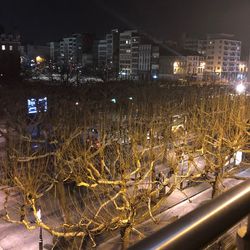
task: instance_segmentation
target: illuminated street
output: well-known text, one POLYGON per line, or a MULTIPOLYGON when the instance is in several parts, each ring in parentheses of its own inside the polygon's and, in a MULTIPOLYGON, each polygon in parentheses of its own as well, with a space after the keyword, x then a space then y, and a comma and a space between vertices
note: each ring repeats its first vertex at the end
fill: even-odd
MULTIPOLYGON (((181 192, 176 190, 168 199, 167 203, 163 205, 166 211, 161 212, 161 214, 155 217, 160 223, 156 225, 151 222, 153 221, 148 221, 139 226, 138 229, 143 228, 147 234, 151 234, 153 232, 158 230, 167 224, 171 218, 175 219, 184 215, 191 211, 201 204, 204 200, 205 201, 211 197, 211 188, 205 183, 198 186, 190 188, 185 189, 184 192, 190 199, 191 203, 188 201, 186 196, 181 192)), ((29 249, 33 250, 37 249, 38 243, 39 229, 32 231, 28 231, 21 225, 19 226, 1 221, 0 226, 0 246, 3 250, 8 249, 19 250, 17 249, 24 250, 29 249), (17 245, 18 243, 18 247, 14 247, 17 245)), ((106 250, 107 249, 116 249, 118 237, 114 237, 99 246, 98 249, 103 249, 104 246, 106 250)), ((52 237, 45 231, 43 232, 44 246, 49 245, 48 246, 52 244, 52 237)), ((224 183, 227 188, 234 186, 241 181, 229 179, 224 182, 224 183)), ((247 169, 238 174, 237 176, 250 178, 250 169, 247 169)), ((3 195, 1 195, 0 198, 1 208, 3 205, 3 195)), ((11 203, 15 203, 15 199, 13 196, 11 203)), ((49 218, 53 221, 53 216, 49 218)))
POLYGON ((250 250, 250 212, 250 37, 247 25, 250 21, 250 2, 246 0, 201 0, 156 1, 144 0, 118 0, 30 1, 11 0, 2 2, 0 9, 0 250, 164 250, 250 250))
MULTIPOLYGON (((159 223, 156 225, 150 220, 147 221, 138 226, 138 229, 146 233, 147 236, 157 231, 169 223, 169 221, 174 220, 190 212, 202 204, 211 199, 211 188, 205 183, 193 188, 188 188, 184 191, 187 196, 191 198, 188 200, 186 196, 182 193, 180 191, 176 191, 169 197, 168 201, 165 205, 166 207, 166 211, 164 211, 160 214, 155 217, 159 223)), ((98 249, 108 249, 112 250, 117 249, 120 247, 119 241, 119 237, 117 236, 113 238, 98 246, 98 249)), ((229 179, 224 181, 225 188, 230 188, 236 185, 242 181, 229 179)), ((238 176, 250 178, 250 169, 247 169, 238 174, 238 176)))

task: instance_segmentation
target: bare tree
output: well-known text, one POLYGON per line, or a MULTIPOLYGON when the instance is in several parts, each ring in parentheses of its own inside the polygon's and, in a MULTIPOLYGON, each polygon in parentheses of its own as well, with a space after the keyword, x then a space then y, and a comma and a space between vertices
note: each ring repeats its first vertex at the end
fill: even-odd
POLYGON ((129 90, 134 99, 128 99, 128 95, 112 87, 108 90, 100 89, 98 93, 86 89, 83 97, 77 106, 75 101, 62 101, 48 114, 42 113, 32 122, 34 126, 41 125, 40 137, 34 139, 27 131, 27 120, 15 111, 16 116, 9 116, 8 153, 4 170, 5 176, 1 181, 14 188, 6 190, 5 211, 4 217, 7 221, 25 225, 30 231, 38 226, 46 230, 56 237, 68 239, 81 238, 80 245, 86 246, 89 239, 94 247, 108 232, 120 232, 124 250, 129 245, 131 234, 136 234, 140 238, 145 236, 138 228, 140 224, 150 218, 157 223, 155 217, 168 197, 177 189, 182 191, 188 181, 207 181, 213 186, 213 196, 222 190, 220 184, 223 178, 231 178, 235 172, 225 172, 225 164, 239 150, 243 151, 249 140, 249 101, 237 96, 232 101, 230 95, 219 95, 209 99, 210 93, 203 94, 201 99, 199 91, 195 89, 194 94, 182 96, 178 91, 159 93, 159 88, 146 86, 141 92, 140 87, 129 90), (15 207, 8 202, 12 191, 19 194, 15 207), (202 155, 206 161, 206 167, 201 167, 196 164, 195 157, 202 155), (121 104, 115 105, 109 101, 113 95, 118 96, 121 104), (46 215, 42 221, 36 216, 39 207, 46 215), (173 124, 176 116, 181 117, 177 124, 173 124), (87 97, 91 91, 93 100, 87 97), (52 212, 57 216, 48 216, 52 212), (205 179, 198 179, 205 175, 205 179), (99 102, 95 101, 100 97, 99 102))

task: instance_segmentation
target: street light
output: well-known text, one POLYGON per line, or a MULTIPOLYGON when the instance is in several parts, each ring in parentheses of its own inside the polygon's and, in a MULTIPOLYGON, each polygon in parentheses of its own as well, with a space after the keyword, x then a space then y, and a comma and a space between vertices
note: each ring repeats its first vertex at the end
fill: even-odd
POLYGON ((238 94, 241 94, 245 92, 246 88, 241 82, 240 85, 239 83, 236 87, 236 90, 238 94))
MULTIPOLYGON (((42 227, 40 226, 39 241, 39 250, 43 250, 43 238, 42 231, 42 227)), ((41 211, 40 207, 37 211, 36 215, 37 213, 37 217, 38 221, 39 222, 43 221, 41 219, 41 211)))
POLYGON ((111 102, 115 104, 117 103, 117 100, 114 98, 113 99, 112 97, 111 102))

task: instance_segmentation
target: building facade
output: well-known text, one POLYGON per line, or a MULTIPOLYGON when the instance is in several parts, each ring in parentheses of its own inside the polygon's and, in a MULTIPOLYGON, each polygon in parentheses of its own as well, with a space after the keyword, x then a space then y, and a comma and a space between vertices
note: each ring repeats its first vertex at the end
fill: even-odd
POLYGON ((240 61, 239 66, 239 73, 237 79, 238 80, 245 82, 247 82, 248 73, 249 65, 248 67, 248 62, 246 61, 240 61))
POLYGON ((82 63, 82 35, 80 34, 73 34, 72 36, 63 38, 61 42, 60 40, 60 59, 61 63, 67 65, 71 64, 78 65, 82 63))
POLYGON ((215 80, 219 79, 223 81, 229 81, 236 80, 239 73, 240 60, 241 52, 241 42, 237 40, 233 39, 232 35, 221 34, 217 35, 212 35, 208 36, 207 42, 206 55, 206 75, 207 79, 215 79, 215 80))
POLYGON ((204 73, 205 71, 206 62, 205 61, 205 57, 202 55, 198 54, 194 54, 190 53, 192 54, 186 56, 186 66, 187 64, 186 72, 187 76, 194 80, 203 80, 204 73))
POLYGON ((107 57, 107 43, 106 39, 102 39, 104 40, 98 40, 96 43, 96 57, 95 55, 96 59, 98 68, 103 69, 107 68, 106 67, 107 57))
POLYGON ((184 49, 192 51, 197 52, 202 55, 205 55, 206 54, 207 42, 206 40, 192 39, 187 39, 187 41, 186 39, 183 47, 184 49))
POLYGON ((158 45, 151 43, 141 43, 139 46, 139 58, 138 71, 139 79, 144 80, 149 80, 158 79, 159 77, 159 45, 158 45))
POLYGON ((15 78, 19 77, 20 71, 20 45, 21 47, 20 41, 20 37, 19 35, 5 34, 0 34, 0 77, 7 78, 15 78))
POLYGON ((50 58, 51 62, 56 63, 58 63, 60 60, 60 42, 51 42, 49 43, 50 47, 50 58))
POLYGON ((159 63, 160 67, 159 74, 159 78, 164 79, 170 79, 175 80, 184 79, 192 81, 199 81, 203 80, 206 65, 205 61, 205 57, 194 51, 181 50, 174 52, 165 50, 161 50, 160 58, 159 63))
POLYGON ((119 77, 122 79, 126 79, 137 80, 138 78, 139 55, 140 36, 137 30, 128 30, 130 31, 125 31, 121 33, 120 34, 120 38, 119 53, 120 55, 119 60, 119 77))
POLYGON ((205 56, 206 67, 205 68, 205 80, 222 81, 227 82, 236 80, 242 76, 240 72, 241 42, 235 39, 234 35, 228 34, 209 34, 204 38, 195 38, 184 34, 182 38, 182 45, 184 49, 186 49, 198 52, 200 54, 205 56))
POLYGON ((112 78, 116 78, 118 76, 119 70, 119 47, 120 35, 118 29, 114 29, 110 33, 106 35, 107 48, 106 53, 106 61, 107 71, 108 69, 110 73, 112 78))

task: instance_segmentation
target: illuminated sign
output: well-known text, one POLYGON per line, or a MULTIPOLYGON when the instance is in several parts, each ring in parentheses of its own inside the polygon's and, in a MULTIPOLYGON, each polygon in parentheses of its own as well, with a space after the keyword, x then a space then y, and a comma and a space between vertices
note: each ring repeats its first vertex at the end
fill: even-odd
POLYGON ((45 97, 36 99, 35 98, 31 98, 27 100, 28 106, 28 113, 30 114, 34 114, 42 112, 46 112, 47 110, 48 105, 47 102, 47 97, 45 97))

